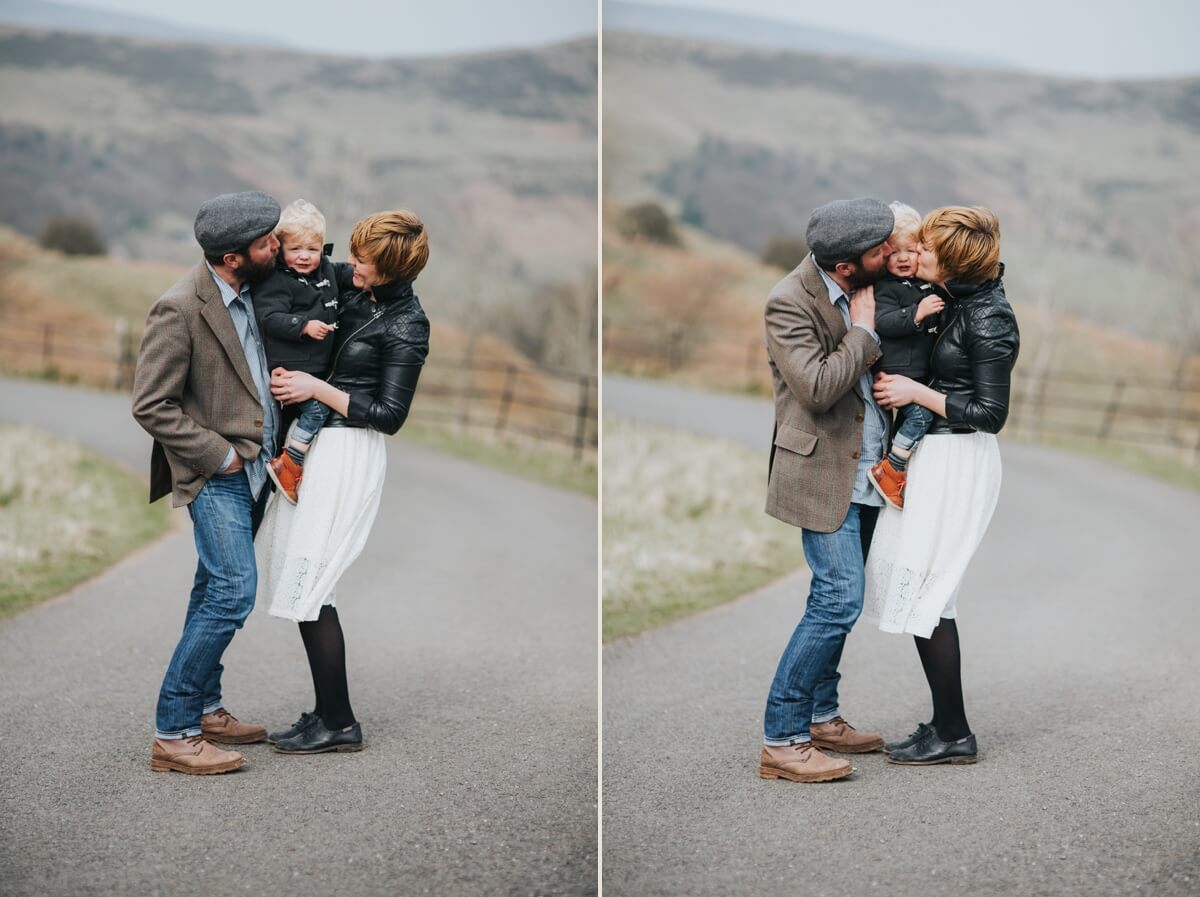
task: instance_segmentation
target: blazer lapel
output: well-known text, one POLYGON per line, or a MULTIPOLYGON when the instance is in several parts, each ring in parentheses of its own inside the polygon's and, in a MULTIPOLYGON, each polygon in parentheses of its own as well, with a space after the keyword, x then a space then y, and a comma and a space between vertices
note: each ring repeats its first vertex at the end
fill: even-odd
MULTIPOLYGON (((201 313, 236 371, 246 387, 254 398, 259 400, 259 393, 247 362, 240 338, 237 333, 229 310, 225 305, 206 265, 202 263, 196 271, 196 282, 197 294, 205 303, 201 313)), ((248 313, 254 313, 251 308, 248 313)))
MULTIPOLYGON (((799 271, 801 282, 807 292, 811 294, 819 317, 826 329, 830 342, 826 347, 828 353, 832 353, 849 332, 840 310, 830 299, 829 292, 810 253, 801 264, 799 271)), ((860 399, 864 398, 857 379, 852 389, 860 399)))

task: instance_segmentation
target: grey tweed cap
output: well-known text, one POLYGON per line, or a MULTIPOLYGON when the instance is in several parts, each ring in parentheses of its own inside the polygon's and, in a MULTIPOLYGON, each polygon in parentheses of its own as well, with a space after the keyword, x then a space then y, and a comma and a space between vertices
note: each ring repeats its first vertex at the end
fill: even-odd
POLYGON ((275 228, 282 212, 279 203, 270 195, 256 191, 248 191, 220 195, 203 202, 197 214, 194 225, 194 234, 202 249, 207 253, 213 255, 239 251, 275 228))
POLYGON ((815 258, 826 263, 857 259, 867 251, 886 240, 894 228, 894 215, 889 206, 875 199, 860 198, 848 200, 838 200, 819 207, 813 211, 806 229, 806 241, 815 258))

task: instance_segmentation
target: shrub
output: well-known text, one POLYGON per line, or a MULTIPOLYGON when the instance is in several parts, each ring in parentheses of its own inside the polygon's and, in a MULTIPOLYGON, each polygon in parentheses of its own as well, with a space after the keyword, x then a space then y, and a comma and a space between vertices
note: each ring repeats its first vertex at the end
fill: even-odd
POLYGON ((786 235, 777 235, 769 238, 761 256, 761 262, 780 268, 785 271, 791 271, 802 261, 809 251, 804 239, 800 236, 786 235))
POLYGON ((646 202, 628 208, 619 218, 618 228, 624 237, 631 239, 642 239, 658 244, 678 247, 681 243, 673 221, 661 206, 653 202, 646 202))
POLYGON ((69 255, 104 255, 107 251, 106 246, 93 224, 88 219, 76 217, 56 217, 48 221, 40 236, 39 241, 43 247, 59 251, 69 255))

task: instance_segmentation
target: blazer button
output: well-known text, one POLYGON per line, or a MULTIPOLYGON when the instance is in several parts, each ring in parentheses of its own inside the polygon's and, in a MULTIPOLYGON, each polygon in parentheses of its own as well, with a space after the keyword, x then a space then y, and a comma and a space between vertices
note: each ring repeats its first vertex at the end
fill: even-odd
POLYGON ((262 419, 256 419, 254 423, 255 427, 260 427, 264 424, 263 423, 262 419))
POLYGON ((855 421, 858 422, 863 422, 864 420, 864 415, 862 414, 857 414, 855 417, 855 421))
POLYGON ((860 456, 860 452, 861 451, 857 450, 853 452, 851 457, 854 459, 858 459, 860 456))

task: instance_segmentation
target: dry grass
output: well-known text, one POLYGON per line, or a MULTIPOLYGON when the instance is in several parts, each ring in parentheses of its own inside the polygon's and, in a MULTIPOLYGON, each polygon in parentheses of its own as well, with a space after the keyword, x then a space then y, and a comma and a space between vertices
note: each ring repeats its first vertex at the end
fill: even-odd
POLYGON ((74 444, 55 439, 31 428, 2 426, 0 430, 0 564, 6 572, 0 584, 0 616, 8 615, 57 594, 98 573, 165 530, 168 522, 167 502, 148 504, 145 483, 132 473, 74 444))
POLYGON ((798 531, 764 515, 766 460, 763 454, 732 443, 708 439, 677 431, 609 417, 604 421, 603 544, 603 630, 605 640, 638 633, 729 600, 804 564, 798 531))

